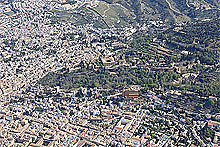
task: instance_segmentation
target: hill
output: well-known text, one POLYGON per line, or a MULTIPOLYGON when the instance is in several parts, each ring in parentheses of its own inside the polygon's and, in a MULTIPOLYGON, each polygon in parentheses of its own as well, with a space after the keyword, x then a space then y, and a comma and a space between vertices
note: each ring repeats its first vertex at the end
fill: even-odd
MULTIPOLYGON (((70 2, 74 9, 70 9, 63 11, 55 11, 57 15, 56 19, 57 18, 64 19, 71 21, 77 24, 86 24, 91 23, 98 27, 121 27, 131 25, 142 24, 146 23, 146 24, 150 21, 161 21, 167 25, 172 25, 176 23, 181 23, 190 22, 196 20, 203 20, 210 19, 219 18, 220 6, 220 2, 216 0, 153 0, 155 1, 149 0, 102 0, 98 1, 96 0, 92 0, 89 2, 82 4, 78 2, 74 3, 70 2)), ((63 5, 67 3, 65 2, 63 5)))
MULTIPOLYGON (((109 28, 131 26, 136 26, 140 24, 149 24, 150 21, 158 21, 166 25, 180 24, 197 20, 201 20, 214 19, 219 18, 220 14, 220 2, 217 0, 83 0, 53 0, 48 2, 48 6, 52 3, 55 7, 47 9, 53 13, 53 17, 51 18, 53 22, 62 21, 68 21, 74 24, 79 25, 88 24, 92 24, 97 27, 105 28, 109 28)), ((1 5, 2 4, 12 9, 11 13, 16 14, 19 10, 13 7, 19 7, 13 4, 15 0, 0 0, 1 5)))

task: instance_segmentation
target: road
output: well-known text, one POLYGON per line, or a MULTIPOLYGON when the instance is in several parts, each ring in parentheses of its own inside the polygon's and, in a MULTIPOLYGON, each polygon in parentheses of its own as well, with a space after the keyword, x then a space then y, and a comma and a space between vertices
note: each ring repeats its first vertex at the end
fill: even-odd
POLYGON ((171 10, 177 13, 182 15, 183 14, 173 8, 169 1, 167 0, 166 1, 168 4, 171 10))

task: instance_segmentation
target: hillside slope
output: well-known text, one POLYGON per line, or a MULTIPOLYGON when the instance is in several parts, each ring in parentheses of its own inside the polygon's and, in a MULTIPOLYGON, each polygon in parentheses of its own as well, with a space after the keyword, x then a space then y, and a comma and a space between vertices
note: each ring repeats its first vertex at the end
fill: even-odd
MULTIPOLYGON (((220 14, 220 0, 84 0, 86 1, 78 0, 53 0, 48 2, 48 6, 51 2, 55 7, 50 10, 54 14, 52 20, 53 21, 69 21, 77 25, 88 24, 92 24, 97 27, 104 27, 102 28, 111 27, 122 27, 131 25, 133 26, 139 24, 147 24, 151 21, 159 21, 167 25, 172 25, 177 23, 181 23, 188 22, 196 20, 203 20, 210 19, 219 18, 220 14)), ((14 0, 0 0, 0 3, 12 9, 12 13, 16 13, 21 10, 19 10, 13 6, 14 0)))
POLYGON ((145 22, 148 20, 155 20, 159 19, 167 23, 177 23, 189 21, 192 19, 197 19, 218 18, 219 16, 219 12, 220 2, 216 0, 200 0, 202 1, 194 0, 142 0, 103 0, 111 4, 117 3, 122 5, 136 14, 136 21, 141 22, 145 22))
POLYGON ((131 25, 142 24, 146 24, 150 21, 160 21, 167 25, 171 25, 177 23, 181 23, 190 22, 196 20, 203 20, 208 19, 219 18, 220 10, 219 11, 220 6, 220 2, 216 0, 98 0, 100 1, 91 0, 91 2, 87 2, 77 7, 76 8, 74 3, 74 9, 66 11, 60 10, 62 11, 56 11, 57 18, 62 19, 67 17, 66 21, 67 20, 71 21, 76 24, 89 24, 87 23, 93 24, 98 27, 121 27, 131 25))

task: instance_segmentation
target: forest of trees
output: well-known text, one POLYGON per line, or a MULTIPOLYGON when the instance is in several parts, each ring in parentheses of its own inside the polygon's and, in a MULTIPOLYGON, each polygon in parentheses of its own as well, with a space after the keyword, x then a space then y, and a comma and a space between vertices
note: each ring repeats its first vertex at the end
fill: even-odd
POLYGON ((65 89, 67 89, 83 87, 91 88, 95 87, 114 88, 112 89, 118 88, 120 89, 127 86, 128 85, 140 85, 147 88, 159 88, 160 85, 164 85, 162 83, 166 82, 170 82, 178 79, 179 75, 176 73, 172 71, 166 72, 160 71, 158 72, 154 71, 150 71, 150 72, 145 69, 129 69, 121 67, 122 68, 118 68, 113 71, 117 74, 112 74, 112 75, 103 68, 95 72, 95 71, 88 70, 80 71, 80 70, 75 72, 63 74, 55 73, 51 73, 49 74, 41 80, 41 84, 45 86, 46 85, 52 87, 60 86, 61 87, 65 89))

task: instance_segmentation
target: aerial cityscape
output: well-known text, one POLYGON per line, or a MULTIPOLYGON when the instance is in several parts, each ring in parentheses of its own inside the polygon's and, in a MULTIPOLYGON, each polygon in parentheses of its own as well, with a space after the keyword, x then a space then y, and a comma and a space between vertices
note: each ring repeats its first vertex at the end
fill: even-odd
POLYGON ((120 147, 220 147, 220 1, 216 0, 0 0, 0 147, 120 147))

